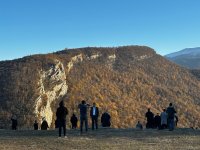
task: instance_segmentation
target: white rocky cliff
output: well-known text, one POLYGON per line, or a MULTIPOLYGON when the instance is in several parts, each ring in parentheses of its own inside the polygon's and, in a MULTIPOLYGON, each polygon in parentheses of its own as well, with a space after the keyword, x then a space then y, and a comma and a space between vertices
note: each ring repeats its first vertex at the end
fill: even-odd
POLYGON ((37 100, 36 101, 35 112, 37 117, 41 119, 41 118, 45 117, 49 125, 51 125, 52 121, 53 113, 51 106, 52 102, 57 100, 67 94, 68 86, 66 83, 66 77, 65 70, 63 65, 60 61, 56 60, 55 61, 55 65, 51 66, 49 70, 45 71, 46 70, 41 70, 40 74, 39 89, 39 96, 37 100))

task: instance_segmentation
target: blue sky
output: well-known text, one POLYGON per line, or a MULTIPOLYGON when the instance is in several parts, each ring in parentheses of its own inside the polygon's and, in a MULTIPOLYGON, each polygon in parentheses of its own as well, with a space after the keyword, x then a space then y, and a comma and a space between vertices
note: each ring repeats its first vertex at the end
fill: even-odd
POLYGON ((73 48, 91 46, 111 46, 134 45, 145 45, 154 48, 156 52, 162 55, 190 47, 200 47, 200 0, 0 0, 0 60, 14 59, 28 55, 42 53, 47 53, 68 48, 73 48))

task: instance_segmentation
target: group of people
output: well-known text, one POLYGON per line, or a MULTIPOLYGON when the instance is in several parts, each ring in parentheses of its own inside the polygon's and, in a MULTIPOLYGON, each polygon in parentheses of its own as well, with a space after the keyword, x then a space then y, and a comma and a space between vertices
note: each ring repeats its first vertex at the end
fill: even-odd
POLYGON ((146 128, 148 128, 146 129, 151 128, 166 129, 167 127, 170 131, 174 130, 174 127, 177 126, 178 120, 178 116, 177 118, 176 112, 172 104, 173 103, 170 103, 168 108, 167 109, 163 109, 163 111, 159 116, 159 112, 155 117, 154 115, 149 108, 145 115, 145 116, 147 119, 146 128))
MULTIPOLYGON (((178 118, 176 114, 176 112, 172 104, 173 103, 170 103, 168 108, 167 109, 163 109, 163 111, 159 116, 159 112, 155 117, 154 115, 149 108, 145 115, 147 119, 146 127, 147 129, 152 128, 164 129, 168 128, 170 131, 174 130, 174 127, 177 126, 178 118)), ((85 130, 87 133, 88 129, 88 109, 90 109, 90 116, 92 124, 92 130, 97 129, 98 129, 98 125, 99 109, 94 102, 92 106, 88 104, 83 100, 78 106, 78 107, 80 111, 80 131, 82 134, 83 130, 83 126, 85 126, 85 130)), ((56 128, 59 128, 59 137, 61 137, 61 133, 63 129, 64 136, 66 137, 66 117, 68 114, 68 110, 65 106, 63 101, 62 100, 59 104, 59 108, 57 109, 56 114, 57 120, 56 118, 55 124, 56 128)), ((108 113, 109 112, 104 112, 101 117, 101 121, 102 127, 110 127, 111 123, 110 121, 111 117, 108 113)), ((73 114, 70 120, 72 129, 76 129, 77 125, 78 119, 74 113, 73 114)), ((15 130, 17 129, 17 121, 16 116, 11 117, 12 123, 12 129, 15 130)), ((41 130, 47 130, 47 128, 49 128, 48 124, 45 118, 44 117, 41 126, 41 130)), ((137 129, 143 129, 143 127, 139 120, 136 126, 137 129)), ((35 120, 34 126, 34 130, 38 130, 39 129, 37 120, 36 122, 35 120)))
MULTIPOLYGON (((41 130, 47 130, 49 128, 48 123, 45 118, 45 117, 41 120, 43 120, 41 126, 41 130)), ((39 126, 37 120, 36 119, 34 123, 33 127, 34 125, 34 130, 38 130, 39 128, 39 126)))
MULTIPOLYGON (((92 130, 97 129, 98 129, 98 125, 99 109, 94 102, 92 107, 88 104, 85 103, 87 102, 83 100, 78 106, 78 107, 80 111, 80 128, 81 134, 83 131, 83 125, 85 125, 85 130, 87 133, 88 129, 88 110, 90 107, 90 115, 92 123, 92 130)), ((61 137, 61 132, 63 128, 64 137, 66 137, 66 116, 68 115, 68 111, 66 107, 65 108, 64 103, 62 100, 59 104, 59 107, 56 112, 56 117, 57 117, 56 121, 56 125, 59 129, 59 137, 61 137)), ((110 122, 110 115, 106 112, 102 114, 101 121, 103 127, 110 127, 111 123, 110 122)), ((77 118, 75 114, 73 114, 70 120, 72 125, 72 129, 76 129, 77 127, 78 118, 77 118)))

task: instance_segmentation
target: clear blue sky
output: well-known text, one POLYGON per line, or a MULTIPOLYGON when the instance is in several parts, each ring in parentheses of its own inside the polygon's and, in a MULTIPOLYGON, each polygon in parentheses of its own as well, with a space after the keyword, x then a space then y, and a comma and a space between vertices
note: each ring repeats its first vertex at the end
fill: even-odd
POLYGON ((200 47, 200 0, 0 0, 0 60, 3 60, 17 58, 32 54, 52 52, 66 48, 72 48, 90 46, 111 46, 134 45, 145 45, 154 48, 159 54, 163 55, 189 47, 200 47))

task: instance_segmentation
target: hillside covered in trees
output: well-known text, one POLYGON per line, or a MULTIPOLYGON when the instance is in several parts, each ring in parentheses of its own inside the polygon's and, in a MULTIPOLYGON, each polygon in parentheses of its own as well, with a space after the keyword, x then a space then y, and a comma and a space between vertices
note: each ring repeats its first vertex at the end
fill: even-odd
POLYGON ((178 113, 180 127, 200 126, 200 81, 195 75, 188 70, 177 65, 156 54, 154 50, 148 47, 142 46, 123 46, 125 47, 103 48, 92 47, 75 49, 67 49, 50 54, 42 55, 34 55, 11 61, 4 61, 0 62, 0 114, 1 127, 10 122, 10 118, 13 114, 17 115, 19 121, 19 125, 23 127, 31 127, 35 119, 40 120, 44 116, 53 128, 55 120, 55 112, 60 100, 64 100, 70 113, 68 117, 74 112, 79 115, 77 106, 83 99, 90 103, 96 102, 100 109, 101 114, 107 109, 112 117, 112 126, 116 128, 123 128, 134 127, 138 119, 145 125, 145 113, 149 107, 155 114, 161 112, 163 108, 167 107, 170 102, 174 103, 178 113))

